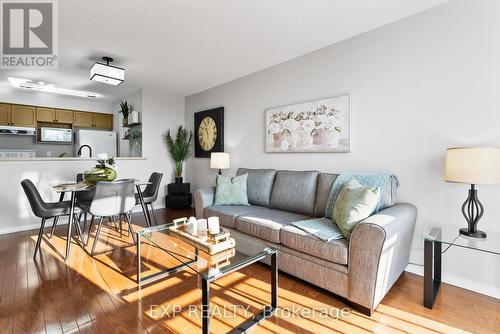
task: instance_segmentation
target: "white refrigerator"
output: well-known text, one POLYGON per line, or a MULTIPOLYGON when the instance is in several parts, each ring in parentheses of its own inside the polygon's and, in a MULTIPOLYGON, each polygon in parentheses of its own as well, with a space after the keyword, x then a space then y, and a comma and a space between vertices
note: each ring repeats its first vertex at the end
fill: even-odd
MULTIPOLYGON (((112 131, 92 130, 81 129, 77 129, 75 132, 75 143, 74 148, 75 152, 75 156, 78 156, 78 152, 79 148, 83 145, 89 145, 92 151, 92 157, 97 157, 98 154, 107 153, 109 157, 115 157, 117 150, 117 137, 116 132, 112 131)), ((81 152, 81 157, 89 157, 89 152, 88 148, 83 148, 81 152)))

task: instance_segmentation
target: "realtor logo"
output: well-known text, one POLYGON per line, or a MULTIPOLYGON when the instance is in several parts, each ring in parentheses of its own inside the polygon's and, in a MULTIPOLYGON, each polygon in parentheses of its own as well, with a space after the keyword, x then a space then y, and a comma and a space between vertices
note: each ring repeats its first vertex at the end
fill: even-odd
POLYGON ((58 64, 57 50, 58 50, 57 0, 0 0, 0 16, 2 21, 1 28, 1 69, 56 69, 58 64))

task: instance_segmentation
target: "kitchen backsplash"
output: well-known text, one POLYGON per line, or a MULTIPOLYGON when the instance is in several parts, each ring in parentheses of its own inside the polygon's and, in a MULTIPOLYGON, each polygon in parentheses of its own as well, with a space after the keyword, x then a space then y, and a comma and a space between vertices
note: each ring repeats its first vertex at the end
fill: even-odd
POLYGON ((27 150, 36 150, 36 157, 57 157, 62 153, 66 152, 68 157, 73 157, 74 153, 73 144, 49 144, 35 143, 35 137, 33 136, 0 135, 0 149, 27 150))

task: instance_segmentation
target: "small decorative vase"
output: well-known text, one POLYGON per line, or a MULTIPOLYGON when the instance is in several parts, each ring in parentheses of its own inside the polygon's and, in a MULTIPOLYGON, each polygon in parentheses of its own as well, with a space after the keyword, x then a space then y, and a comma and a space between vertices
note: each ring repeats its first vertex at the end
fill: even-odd
POLYGON ((134 110, 132 110, 129 112, 128 121, 130 124, 135 124, 140 122, 139 116, 139 112, 134 110))
POLYGON ((281 146, 282 136, 281 132, 277 132, 279 133, 274 133, 273 135, 273 139, 274 147, 279 147, 281 146))
POLYGON ((122 126, 127 126, 128 124, 128 117, 123 117, 122 122, 122 126))
POLYGON ((99 166, 99 165, 89 170, 84 172, 84 180, 88 183, 94 185, 98 182, 101 181, 106 181, 110 182, 116 179, 117 175, 117 174, 114 168, 99 166))
POLYGON ((330 147, 334 148, 338 147, 339 144, 340 134, 337 130, 330 131, 327 137, 327 143, 330 147))
POLYGON ((316 145, 322 145, 323 143, 324 134, 325 130, 323 129, 319 129, 315 131, 314 130, 313 139, 313 144, 316 145))
POLYGON ((183 182, 183 177, 175 177, 175 184, 182 184, 183 182))
POLYGON ((129 156, 132 157, 141 157, 142 155, 142 138, 131 138, 129 142, 129 156))

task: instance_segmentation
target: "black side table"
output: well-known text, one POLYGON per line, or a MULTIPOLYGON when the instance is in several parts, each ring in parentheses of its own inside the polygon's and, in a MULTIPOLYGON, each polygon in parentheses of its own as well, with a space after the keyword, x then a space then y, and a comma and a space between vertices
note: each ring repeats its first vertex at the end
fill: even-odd
POLYGON ((165 198, 165 207, 176 210, 181 209, 186 209, 191 207, 192 201, 192 195, 190 192, 190 183, 171 183, 167 185, 167 194, 165 198))
POLYGON ((433 305, 441 284, 442 250, 442 245, 449 247, 454 246, 466 249, 493 254, 500 255, 500 233, 488 232, 487 238, 482 239, 469 237, 459 234, 459 230, 454 228, 448 229, 443 229, 435 227, 424 236, 424 307, 432 309, 433 305))

